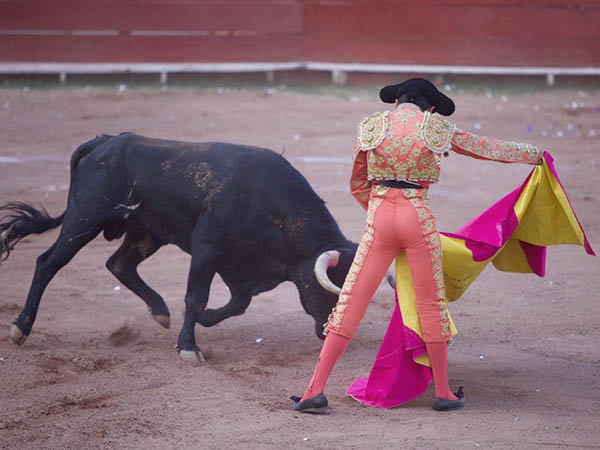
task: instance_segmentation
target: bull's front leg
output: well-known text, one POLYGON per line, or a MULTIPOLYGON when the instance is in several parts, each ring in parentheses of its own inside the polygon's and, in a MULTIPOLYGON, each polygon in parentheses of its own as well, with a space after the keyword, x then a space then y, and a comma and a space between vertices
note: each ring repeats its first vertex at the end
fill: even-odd
POLYGON ((30 334, 38 311, 42 295, 48 284, 59 270, 71 260, 80 249, 94 238, 99 232, 99 228, 86 228, 86 224, 80 222, 67 211, 59 237, 55 243, 45 252, 37 258, 35 272, 25 305, 10 330, 11 340, 18 345, 22 345, 30 334))
POLYGON ((180 357, 184 360, 196 362, 204 362, 205 360, 196 343, 195 334, 195 325, 197 317, 205 308, 208 301, 210 286, 215 273, 214 264, 213 262, 217 255, 217 250, 211 245, 207 245, 196 246, 193 251, 185 299, 185 309, 183 326, 178 339, 177 347, 180 357))

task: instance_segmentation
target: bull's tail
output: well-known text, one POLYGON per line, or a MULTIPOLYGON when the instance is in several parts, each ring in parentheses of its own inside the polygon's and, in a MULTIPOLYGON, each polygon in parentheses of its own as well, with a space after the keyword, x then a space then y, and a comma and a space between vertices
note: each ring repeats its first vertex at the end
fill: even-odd
MULTIPOLYGON (((52 218, 45 209, 37 209, 27 203, 19 202, 12 202, 0 207, 0 262, 6 260, 14 246, 23 238, 31 234, 41 234, 62 224, 66 211, 56 218, 52 218)), ((80 161, 97 147, 113 137, 109 135, 101 135, 84 143, 77 148, 74 152, 71 159, 71 177, 73 177, 80 161)))
POLYGON ((39 210, 28 204, 20 202, 13 202, 0 207, 0 214, 5 213, 0 219, 0 262, 6 260, 14 246, 23 238, 31 234, 41 234, 62 224, 65 213, 53 219, 44 208, 39 210))

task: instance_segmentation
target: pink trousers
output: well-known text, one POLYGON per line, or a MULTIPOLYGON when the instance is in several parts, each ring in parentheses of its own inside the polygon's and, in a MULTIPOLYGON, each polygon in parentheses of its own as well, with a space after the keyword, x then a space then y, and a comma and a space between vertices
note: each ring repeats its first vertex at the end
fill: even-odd
POLYGON ((434 216, 430 209, 426 189, 399 189, 374 185, 372 190, 367 213, 367 223, 356 254, 341 291, 338 301, 325 326, 327 332, 331 332, 352 339, 361 320, 374 294, 394 259, 401 251, 405 251, 412 277, 418 312, 425 342, 446 342, 451 338, 450 326, 445 301, 441 243, 434 216))

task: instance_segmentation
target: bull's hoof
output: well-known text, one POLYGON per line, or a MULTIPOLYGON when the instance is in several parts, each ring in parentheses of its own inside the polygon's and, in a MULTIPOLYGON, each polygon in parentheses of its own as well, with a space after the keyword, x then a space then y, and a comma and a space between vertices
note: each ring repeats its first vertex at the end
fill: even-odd
POLYGON ((28 336, 21 331, 19 327, 15 324, 12 324, 11 328, 10 329, 10 336, 13 343, 20 346, 24 343, 28 336))
POLYGON ((163 327, 167 329, 171 328, 170 327, 170 317, 165 315, 156 315, 152 314, 152 318, 159 324, 163 327))
POLYGON ((396 287, 396 279, 394 275, 388 273, 386 277, 386 279, 391 288, 395 289, 396 287))
POLYGON ((206 362, 205 358, 204 357, 200 351, 183 350, 179 350, 179 357, 183 360, 188 362, 197 363, 202 363, 206 362))

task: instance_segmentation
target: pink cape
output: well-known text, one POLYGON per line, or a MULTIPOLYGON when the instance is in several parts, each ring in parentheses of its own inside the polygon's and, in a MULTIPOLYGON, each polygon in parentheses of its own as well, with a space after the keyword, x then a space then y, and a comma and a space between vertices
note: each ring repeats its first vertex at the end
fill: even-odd
POLYGON ((413 360, 425 353, 425 345, 418 335, 408 328, 404 326, 400 309, 397 302, 385 336, 378 353, 369 377, 356 380, 347 390, 346 394, 358 401, 370 406, 389 408, 405 403, 418 397, 426 391, 432 379, 432 373, 429 367, 417 363, 413 360))
MULTIPOLYGON (((432 379, 431 369, 414 361, 426 352, 425 344, 416 333, 404 325, 396 297, 396 305, 386 333, 369 376, 356 380, 345 393, 360 402, 370 406, 388 408, 395 407, 419 397, 426 391, 432 379)), ((514 233, 519 223, 514 207, 533 174, 533 170, 522 185, 499 201, 479 216, 454 233, 441 233, 447 236, 464 240, 466 246, 471 252, 474 261, 484 261, 494 256, 504 245, 514 233)), ((546 247, 519 241, 532 272, 544 277, 545 271, 546 247)), ((565 197, 569 201, 553 164, 553 159, 548 153, 544 153, 544 158, 550 171, 559 183, 565 197)), ((583 244, 587 253, 595 255, 577 218, 572 211, 583 234, 583 244)))

